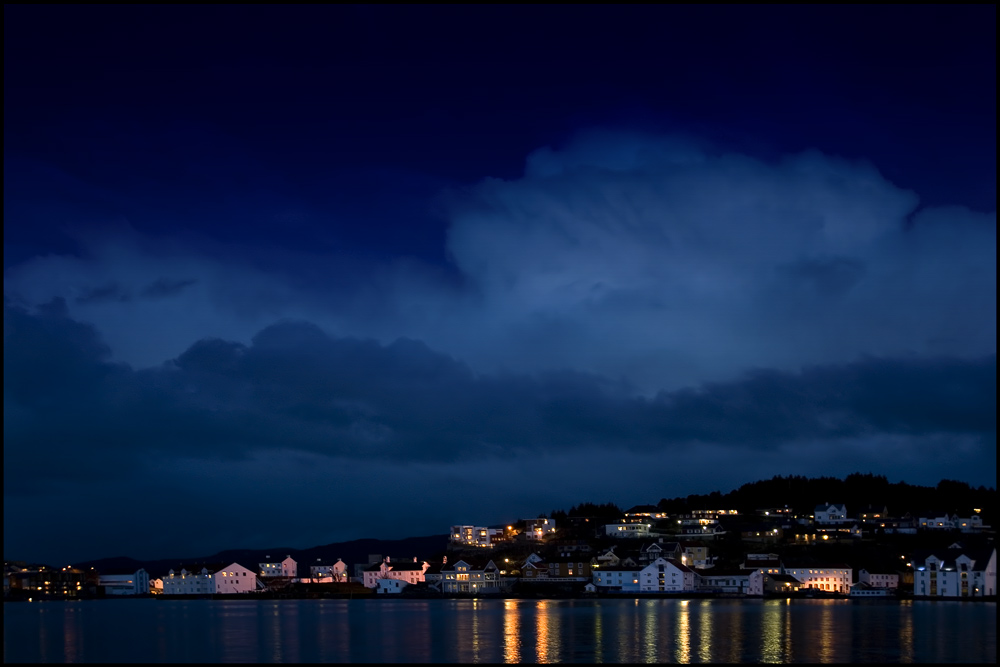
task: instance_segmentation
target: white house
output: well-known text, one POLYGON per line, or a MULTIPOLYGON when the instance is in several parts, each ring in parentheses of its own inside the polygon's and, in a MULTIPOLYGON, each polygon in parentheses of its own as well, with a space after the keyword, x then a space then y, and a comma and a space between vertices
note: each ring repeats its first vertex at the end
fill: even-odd
POLYGON ((529 540, 541 540, 554 533, 556 529, 555 520, 543 517, 525 520, 525 526, 524 537, 529 540))
POLYGON ((348 580, 347 565, 339 558, 334 562, 317 558, 316 562, 310 564, 310 578, 313 583, 346 583, 348 580))
POLYGON ((445 593, 495 593, 500 592, 499 569, 492 560, 476 561, 462 559, 442 567, 441 591, 445 593))
POLYGON ((640 576, 641 568, 637 566, 605 566, 601 565, 592 569, 592 582, 599 590, 629 592, 638 592, 640 588, 640 576))
POLYGON ((268 555, 266 561, 258 564, 259 570, 259 576, 267 578, 270 577, 281 577, 292 578, 298 576, 297 567, 297 562, 288 555, 283 561, 272 561, 268 555))
POLYGON ((620 523, 607 524, 604 526, 606 535, 611 537, 622 538, 648 538, 650 534, 651 525, 647 523, 638 523, 618 522, 620 523))
POLYGON ((950 548, 917 553, 912 563, 914 571, 914 595, 933 597, 974 597, 993 596, 997 594, 996 568, 996 548, 973 550, 950 548))
POLYGON ((860 581, 850 587, 849 597, 855 598, 890 597, 893 593, 893 589, 882 587, 874 587, 860 581))
POLYGON ((162 578, 164 595, 210 595, 215 593, 214 571, 207 566, 201 565, 188 565, 169 570, 168 574, 162 578))
POLYGON ((98 585, 103 587, 105 595, 144 595, 150 593, 150 577, 145 569, 141 568, 137 570, 113 570, 100 573, 98 585))
POLYGON ((377 579, 376 592, 378 594, 399 594, 410 583, 397 579, 377 579))
POLYGON ((745 569, 733 570, 713 570, 700 571, 699 589, 708 592, 748 594, 750 583, 750 574, 754 571, 745 569))
POLYGON ((852 583, 853 569, 847 565, 829 564, 816 566, 798 565, 786 563, 783 569, 783 574, 791 575, 802 583, 802 587, 843 594, 848 594, 852 583))
POLYGON ((467 525, 456 525, 451 527, 450 540, 452 543, 470 546, 489 548, 493 546, 495 542, 503 540, 504 536, 504 529, 467 525))
POLYGON ((899 573, 887 573, 879 571, 874 572, 870 572, 866 569, 859 570, 859 583, 862 583, 872 588, 893 589, 897 589, 899 585, 899 573))
POLYGON ((826 503, 818 505, 814 508, 814 522, 817 524, 826 524, 843 522, 847 520, 847 512, 845 504, 835 504, 826 503))
POLYGON ((921 516, 918 520, 918 528, 925 530, 940 530, 945 531, 955 529, 957 516, 953 516, 946 512, 942 513, 933 513, 928 516, 921 516))
POLYGON ((425 581, 424 575, 431 564, 425 561, 421 562, 415 558, 411 561, 401 561, 391 562, 391 558, 387 557, 380 563, 374 564, 364 570, 362 578, 363 585, 367 588, 378 588, 378 580, 389 579, 404 581, 409 584, 415 584, 425 581))
POLYGON ((639 582, 640 592, 694 592, 698 586, 699 575, 692 569, 676 560, 670 559, 658 558, 640 571, 639 582))
POLYGON ((255 572, 233 561, 233 563, 220 568, 214 572, 215 593, 226 594, 249 593, 264 588, 263 583, 259 581, 255 572))

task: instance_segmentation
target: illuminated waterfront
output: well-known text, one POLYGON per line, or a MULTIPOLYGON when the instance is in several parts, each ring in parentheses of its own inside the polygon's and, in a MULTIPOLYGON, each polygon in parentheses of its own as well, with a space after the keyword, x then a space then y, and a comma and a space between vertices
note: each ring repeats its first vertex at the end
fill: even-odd
POLYGON ((749 662, 995 662, 996 603, 820 600, 680 600, 676 599, 550 600, 394 600, 172 601, 146 599, 4 604, 4 662, 382 662, 507 663, 594 662, 624 663, 749 662))

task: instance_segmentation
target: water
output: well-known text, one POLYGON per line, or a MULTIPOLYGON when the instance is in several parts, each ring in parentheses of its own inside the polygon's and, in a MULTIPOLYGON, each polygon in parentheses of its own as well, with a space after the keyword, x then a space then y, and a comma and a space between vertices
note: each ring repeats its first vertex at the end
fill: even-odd
POLYGON ((261 601, 137 599, 4 604, 4 662, 87 662, 138 663, 175 662, 423 662, 464 663, 487 662, 600 662, 615 663, 664 662, 996 662, 996 604, 983 602, 806 600, 686 600, 669 599, 553 600, 293 600, 261 601))

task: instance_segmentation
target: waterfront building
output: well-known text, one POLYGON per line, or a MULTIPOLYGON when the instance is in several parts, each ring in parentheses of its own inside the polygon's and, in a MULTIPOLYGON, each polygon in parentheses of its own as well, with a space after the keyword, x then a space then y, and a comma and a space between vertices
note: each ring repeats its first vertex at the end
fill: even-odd
POLYGON ((102 571, 98 576, 98 586, 103 587, 105 596, 132 595, 139 595, 150 594, 150 578, 148 573, 143 567, 136 570, 125 569, 102 571))
POLYGON ((93 594, 96 590, 98 575, 93 570, 87 571, 69 566, 61 568, 54 568, 44 565, 35 565, 16 568, 7 574, 9 593, 32 598, 57 598, 62 599, 75 598, 93 594))
POLYGON ((215 586, 214 593, 223 594, 250 593, 264 588, 264 584, 259 580, 254 571, 235 562, 219 568, 213 574, 215 586))
POLYGON ((706 592, 717 593, 748 594, 750 586, 750 576, 755 570, 737 569, 729 569, 721 570, 713 568, 709 570, 699 572, 699 590, 706 592))
POLYGON ((298 576, 297 563, 291 556, 286 556, 285 560, 277 561, 271 561, 269 554, 266 561, 258 564, 258 575, 265 578, 279 577, 292 578, 298 576))
POLYGON ((168 571, 167 575, 162 578, 164 595, 210 595, 215 593, 214 567, 197 565, 181 565, 168 571))
POLYGON ((635 566, 612 565, 595 567, 592 571, 592 583, 601 591, 628 592, 638 592, 640 588, 640 573, 642 568, 635 566))
POLYGON ((785 562, 781 573, 791 575, 801 582, 803 588, 809 588, 848 595, 852 583, 853 575, 853 570, 849 565, 818 562, 814 564, 800 561, 785 562))
POLYGON ((317 558, 316 562, 310 564, 310 579, 312 583, 344 583, 348 582, 347 565, 339 558, 335 561, 317 558))
POLYGON ((499 569, 492 560, 461 559, 442 568, 443 579, 441 583, 442 593, 500 593, 499 569))
POLYGON ((694 592, 698 586, 699 575, 691 568, 676 560, 670 559, 658 558, 640 571, 639 576, 639 592, 694 592))
POLYGON ((900 578, 898 572, 869 571, 868 569, 861 569, 859 572, 859 583, 862 583, 872 588, 895 589, 899 588, 900 578))
POLYGON ((883 587, 875 587, 860 581, 850 587, 849 597, 855 598, 860 597, 868 598, 871 597, 891 597, 894 593, 894 589, 883 587))
POLYGON ((914 573, 914 595, 933 597, 974 597, 995 596, 997 592, 996 566, 996 548, 980 549, 946 548, 948 549, 924 550, 916 553, 912 562, 914 573))
POLYGON ((414 584, 426 581, 424 575, 431 564, 425 561, 420 561, 415 557, 410 561, 393 561, 387 556, 382 562, 371 565, 364 570, 362 583, 367 588, 377 588, 379 579, 393 579, 407 582, 409 584, 414 584))

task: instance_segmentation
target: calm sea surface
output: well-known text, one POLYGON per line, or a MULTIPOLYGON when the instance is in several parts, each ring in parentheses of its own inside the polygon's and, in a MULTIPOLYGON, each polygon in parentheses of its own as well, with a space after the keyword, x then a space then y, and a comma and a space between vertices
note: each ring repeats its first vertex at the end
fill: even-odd
POLYGON ((996 603, 975 602, 910 602, 827 600, 447 600, 373 600, 187 601, 142 599, 4 604, 4 662, 432 662, 455 663, 496 662, 608 662, 613 663, 666 662, 996 662, 996 603))

